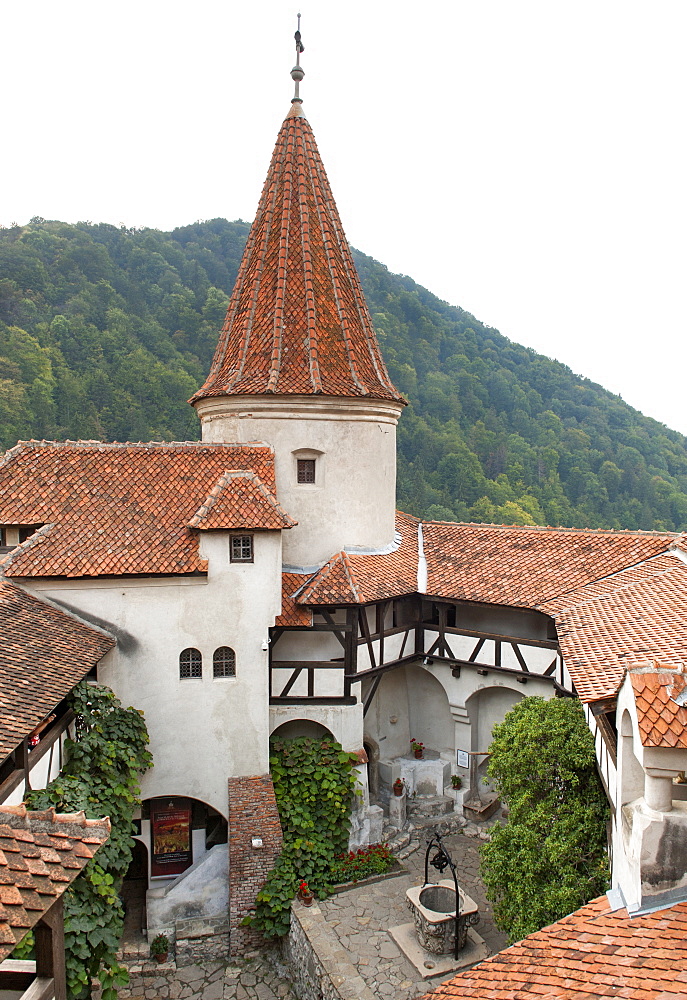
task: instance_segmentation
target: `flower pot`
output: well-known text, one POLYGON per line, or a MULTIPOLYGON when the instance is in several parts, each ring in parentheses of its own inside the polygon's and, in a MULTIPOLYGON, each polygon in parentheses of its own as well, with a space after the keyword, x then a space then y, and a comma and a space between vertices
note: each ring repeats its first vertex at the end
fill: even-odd
POLYGON ((401 779, 397 779, 392 786, 394 794, 399 797, 402 796, 404 789, 403 781, 401 779))
POLYGON ((155 960, 160 964, 166 962, 168 957, 168 953, 159 953, 154 955, 155 960))
POLYGON ((414 752, 414 757, 417 759, 423 759, 423 755, 424 753, 423 749, 419 748, 421 749, 415 749, 414 752))
POLYGON ((312 893, 303 894, 299 893, 298 898, 300 902, 304 906, 309 906, 313 905, 314 899, 314 894, 312 893))

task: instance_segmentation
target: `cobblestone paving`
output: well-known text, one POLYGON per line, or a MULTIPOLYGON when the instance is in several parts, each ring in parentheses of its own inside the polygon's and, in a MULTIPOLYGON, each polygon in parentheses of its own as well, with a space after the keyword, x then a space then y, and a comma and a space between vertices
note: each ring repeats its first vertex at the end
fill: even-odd
MULTIPOLYGON (((414 1000, 453 974, 423 979, 403 955, 388 933, 388 929, 409 922, 411 918, 405 902, 405 889, 424 882, 424 862, 426 842, 423 838, 418 848, 403 861, 407 874, 371 885, 350 889, 318 904, 324 918, 335 933, 370 989, 379 1000, 414 1000)), ((130 964, 130 987, 119 991, 120 1000, 274 1000, 297 1000, 276 948, 259 952, 251 952, 227 965, 194 965, 177 969, 173 963, 160 965, 147 961, 130 964)), ((507 940, 495 927, 479 876, 479 838, 457 834, 442 839, 456 865, 460 886, 478 903, 481 919, 476 931, 485 941, 491 953, 502 950, 507 940)), ((430 867, 430 881, 438 881, 441 877, 430 867)))
POLYGON ((173 964, 157 965, 147 962, 142 965, 130 967, 130 987, 119 991, 120 1000, 223 1000, 296 1000, 283 967, 279 962, 276 952, 267 951, 263 953, 251 953, 229 964, 193 965, 176 969, 173 964))
MULTIPOLYGON (((426 842, 423 838, 419 848, 403 862, 409 874, 371 885, 349 890, 318 904, 320 909, 374 995, 381 999, 409 1000, 425 993, 456 973, 424 979, 407 960, 387 932, 389 928, 407 923, 412 919, 405 902, 405 889, 424 882, 424 863, 426 842)), ((485 941, 492 954, 506 946, 506 938, 496 929, 479 875, 479 841, 461 833, 442 839, 456 865, 459 885, 478 903, 481 919, 475 930, 485 941)), ((451 875, 448 871, 440 876, 430 866, 430 882, 451 875)))

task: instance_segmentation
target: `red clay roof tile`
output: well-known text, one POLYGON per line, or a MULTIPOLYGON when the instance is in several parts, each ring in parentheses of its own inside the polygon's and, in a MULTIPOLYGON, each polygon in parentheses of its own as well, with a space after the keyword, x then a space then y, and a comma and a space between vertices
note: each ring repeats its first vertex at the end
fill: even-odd
POLYGON ((525 1000, 536 996, 570 1000, 588 1000, 595 998, 625 997, 629 1000, 665 1000, 687 997, 687 978, 682 975, 687 946, 687 903, 683 902, 670 908, 630 919, 625 908, 612 912, 605 896, 595 900, 561 920, 525 938, 516 944, 440 985, 424 999, 471 998, 475 1000, 525 1000))
POLYGON ((115 644, 112 637, 45 603, 8 581, 0 581, 0 759, 4 759, 66 696, 69 692, 115 644))
POLYGON ((84 813, 56 814, 54 809, 30 812, 23 806, 0 806, 0 922, 0 960, 6 958, 15 946, 62 894, 110 835, 110 820, 86 819, 84 813), (49 857, 42 856, 37 847, 38 840, 50 845, 49 857), (23 862, 21 871, 4 860, 11 857, 23 862))
POLYGON ((251 229, 208 380, 190 402, 213 396, 232 394, 321 394, 334 396, 379 398, 404 402, 391 383, 384 365, 354 264, 310 125, 302 115, 289 113, 280 130, 254 222, 251 229))
POLYGON ((2 567, 7 577, 76 577, 148 574, 181 574, 205 572, 207 567, 199 552, 197 530, 187 527, 194 516, 199 518, 204 528, 263 527, 286 527, 291 521, 270 495, 275 487, 272 449, 262 444, 227 445, 196 443, 105 444, 97 442, 23 442, 6 454, 0 469, 0 524, 44 525, 3 560, 2 567), (236 474, 253 473, 259 482, 236 474))
POLYGON ((686 668, 657 663, 644 667, 633 667, 628 671, 635 699, 642 745, 649 747, 677 747, 687 750, 687 709, 684 704, 687 696, 687 681, 686 668))

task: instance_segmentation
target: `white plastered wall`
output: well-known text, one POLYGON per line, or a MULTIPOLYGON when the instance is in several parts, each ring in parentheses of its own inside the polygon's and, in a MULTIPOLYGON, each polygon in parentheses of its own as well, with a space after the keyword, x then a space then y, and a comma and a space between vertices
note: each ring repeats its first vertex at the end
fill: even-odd
POLYGON ((189 796, 207 803, 227 818, 227 777, 260 775, 268 772, 268 676, 266 640, 280 606, 281 541, 279 532, 254 533, 254 563, 230 563, 228 532, 201 535, 201 555, 209 561, 208 576, 58 581, 42 581, 31 585, 31 589, 111 626, 119 644, 99 665, 99 680, 113 689, 123 703, 143 710, 150 735, 155 767, 142 778, 141 798, 169 795, 189 796), (203 679, 179 679, 179 653, 189 646, 200 650, 203 657, 203 679), (212 654, 219 646, 230 646, 236 653, 236 678, 213 678, 212 654))
MULTIPOLYGON (((488 749, 475 744, 481 739, 485 741, 495 722, 500 722, 508 710, 522 697, 533 695, 550 698, 556 694, 550 681, 532 675, 525 686, 506 673, 493 671, 484 678, 472 668, 463 667, 459 678, 454 676, 449 666, 435 662, 433 665, 399 668, 384 675, 365 720, 365 733, 378 743, 381 758, 386 760, 409 753, 411 736, 454 762, 457 749, 469 751, 488 749), (430 676, 437 682, 437 686, 427 684, 430 676), (484 718, 480 714, 480 707, 485 707, 484 718)), ((467 777, 468 770, 454 769, 467 777)))
POLYGON ((301 396, 273 399, 257 396, 239 396, 204 399, 195 406, 201 420, 203 441, 211 443, 265 441, 274 448, 278 502, 300 524, 283 535, 283 563, 296 567, 316 567, 345 547, 378 550, 393 545, 395 532, 396 426, 402 407, 395 403, 376 400, 301 396), (316 457, 315 484, 297 484, 297 457, 316 457))

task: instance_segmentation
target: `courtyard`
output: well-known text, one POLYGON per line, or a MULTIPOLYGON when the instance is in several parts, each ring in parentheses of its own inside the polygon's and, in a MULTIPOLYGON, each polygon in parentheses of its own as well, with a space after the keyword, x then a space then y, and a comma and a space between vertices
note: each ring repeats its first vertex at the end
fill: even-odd
MULTIPOLYGON (((358 996, 369 990, 373 997, 393 997, 397 1000, 413 1000, 454 974, 450 971, 433 977, 427 969, 425 977, 408 961, 389 933, 389 929, 408 923, 411 918, 405 902, 406 888, 423 883, 426 839, 410 844, 414 848, 402 861, 404 871, 394 877, 348 889, 312 906, 308 912, 308 919, 319 923, 334 943, 338 965, 351 967, 352 976, 359 976, 358 996)), ((297 994, 278 950, 275 946, 262 952, 252 952, 226 965, 192 965, 177 969, 172 962, 161 966, 148 962, 130 964, 131 982, 129 988, 120 991, 121 1000, 234 1000, 297 1000, 297 994)), ((481 919, 475 929, 492 955, 508 943, 495 926, 479 875, 479 830, 469 824, 464 831, 444 838, 444 843, 457 867, 459 885, 478 903, 481 919)), ((430 867, 430 881, 438 881, 442 877, 430 867)))

